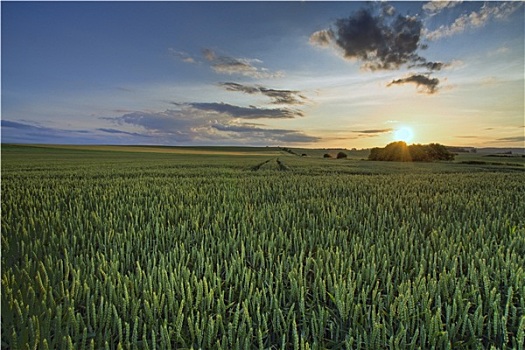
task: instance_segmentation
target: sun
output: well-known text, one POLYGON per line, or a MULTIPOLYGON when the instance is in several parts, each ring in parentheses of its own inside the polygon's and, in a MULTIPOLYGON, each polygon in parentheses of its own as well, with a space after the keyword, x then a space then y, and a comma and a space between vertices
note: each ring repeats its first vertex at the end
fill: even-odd
POLYGON ((402 127, 394 131, 394 137, 395 141, 403 141, 407 143, 411 141, 414 135, 412 129, 408 127, 402 127))

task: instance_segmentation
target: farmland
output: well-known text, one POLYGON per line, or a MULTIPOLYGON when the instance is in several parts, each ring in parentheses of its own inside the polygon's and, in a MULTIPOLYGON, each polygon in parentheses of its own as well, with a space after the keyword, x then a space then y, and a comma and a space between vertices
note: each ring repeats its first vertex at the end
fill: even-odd
POLYGON ((2 297, 2 349, 339 349, 523 349, 525 334, 525 170, 522 158, 487 160, 470 154, 467 162, 425 163, 391 163, 364 161, 365 155, 351 151, 347 160, 323 159, 324 150, 297 150, 304 158, 278 148, 199 148, 20 146, 2 146, 2 297))

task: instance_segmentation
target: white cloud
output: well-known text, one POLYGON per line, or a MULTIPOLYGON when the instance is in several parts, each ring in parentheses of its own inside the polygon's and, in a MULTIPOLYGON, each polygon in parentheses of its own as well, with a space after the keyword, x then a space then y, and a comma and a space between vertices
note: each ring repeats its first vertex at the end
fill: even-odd
POLYGON ((211 63, 211 68, 218 74, 239 75, 254 78, 276 78, 284 76, 282 72, 271 72, 266 68, 256 66, 261 64, 263 62, 259 59, 245 58, 237 58, 229 56, 220 56, 210 49, 204 49, 203 52, 204 58, 211 63))
POLYGON ((170 54, 171 55, 176 58, 186 63, 196 63, 195 59, 192 57, 187 53, 182 51, 178 51, 172 48, 169 48, 168 50, 170 54))
POLYGON ((508 54, 511 50, 510 48, 506 46, 502 46, 495 50, 488 53, 488 56, 499 56, 508 54))
POLYGON ((443 25, 433 31, 426 31, 426 38, 430 40, 435 40, 456 35, 461 33, 469 29, 478 28, 483 26, 492 20, 503 20, 507 18, 522 6, 523 2, 502 2, 494 5, 487 3, 484 4, 479 11, 474 11, 468 14, 464 14, 459 17, 450 25, 443 25))
POLYGON ((463 1, 447 1, 433 0, 423 5, 423 10, 424 10, 431 15, 434 15, 442 11, 447 8, 451 8, 454 7, 462 2, 463 1))

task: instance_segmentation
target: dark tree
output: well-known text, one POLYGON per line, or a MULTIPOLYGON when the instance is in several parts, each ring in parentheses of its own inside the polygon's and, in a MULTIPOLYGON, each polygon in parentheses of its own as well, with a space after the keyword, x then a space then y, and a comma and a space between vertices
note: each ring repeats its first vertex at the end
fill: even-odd
POLYGON ((342 159, 347 158, 347 155, 343 152, 338 152, 337 156, 335 157, 338 159, 342 159))
POLYGON ((412 161, 421 161, 426 162, 442 160, 448 161, 454 159, 454 154, 448 151, 446 147, 442 145, 434 143, 427 145, 416 144, 407 146, 405 142, 400 141, 388 144, 385 148, 375 148, 371 149, 368 160, 385 161, 401 161, 405 162, 412 161))
POLYGON ((436 143, 432 143, 428 145, 431 160, 446 160, 446 161, 455 159, 454 158, 454 154, 448 151, 446 147, 442 145, 436 143))

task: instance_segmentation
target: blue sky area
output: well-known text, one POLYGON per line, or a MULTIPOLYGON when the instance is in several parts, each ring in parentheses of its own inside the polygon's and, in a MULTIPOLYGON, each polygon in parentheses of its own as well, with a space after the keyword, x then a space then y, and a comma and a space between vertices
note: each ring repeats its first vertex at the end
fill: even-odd
POLYGON ((524 147, 524 2, 518 2, 249 2, 2 2, 1 47, 2 85, 1 100, 2 142, 15 143, 212 145, 274 145, 363 148, 381 146, 399 138, 414 144, 436 142, 449 145, 485 147, 524 147))

